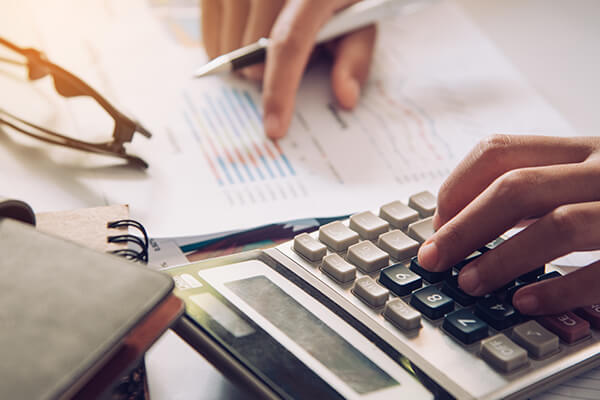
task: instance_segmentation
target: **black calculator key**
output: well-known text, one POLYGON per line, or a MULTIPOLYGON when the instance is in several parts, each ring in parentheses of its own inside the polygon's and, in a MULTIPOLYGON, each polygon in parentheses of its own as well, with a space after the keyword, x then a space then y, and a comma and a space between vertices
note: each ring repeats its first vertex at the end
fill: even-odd
POLYGON ((459 303, 464 306, 468 306, 473 304, 477 299, 477 297, 470 296, 461 289, 458 284, 458 275, 455 275, 445 280, 442 286, 441 291, 445 294, 449 296, 459 303))
POLYGON ((488 325, 478 317, 474 315, 472 310, 466 309, 460 309, 446 315, 443 324, 443 328, 454 337, 465 344, 470 344, 475 342, 488 336, 488 325))
POLYGON ((431 283, 435 283, 440 282, 447 278, 451 276, 451 268, 445 271, 439 272, 432 272, 425 269, 419 265, 418 261, 416 256, 411 259, 410 270, 421 276, 422 278, 431 283))
POLYGON ((470 255, 466 258, 455 265, 454 264, 454 268, 458 271, 461 271, 464 266, 465 266, 472 261, 476 259, 482 255, 482 251, 476 251, 470 255))
POLYGON ((547 273, 539 275, 537 278, 538 283, 540 281, 560 277, 563 275, 556 271, 552 271, 547 273))
POLYGON ((475 306, 475 314, 486 322, 496 330, 502 330, 514 325, 520 321, 520 315, 510 303, 501 300, 495 296, 488 296, 478 301, 475 306))
POLYGON ((454 310, 454 301, 449 297, 441 292, 434 286, 428 286, 414 292, 411 298, 410 304, 419 311, 431 319, 437 319, 454 310))
POLYGON ((518 281, 519 280, 526 283, 531 283, 536 281, 537 277, 545 273, 545 267, 544 265, 542 266, 537 268, 533 270, 518 277, 518 281))
POLYGON ((523 287, 527 286, 529 284, 522 282, 518 282, 513 286, 511 287, 506 291, 506 295, 505 299, 506 303, 511 304, 512 306, 513 302, 512 301, 515 293, 520 289, 523 287))
POLYGON ((409 294, 413 291, 422 287, 422 278, 402 264, 396 264, 382 270, 380 274, 379 280, 381 284, 390 290, 390 291, 399 296, 404 296, 409 294))
POLYGON ((497 289, 493 292, 499 295, 503 295, 507 293, 508 291, 509 290, 514 287, 517 282, 515 281, 509 281, 509 282, 497 289))

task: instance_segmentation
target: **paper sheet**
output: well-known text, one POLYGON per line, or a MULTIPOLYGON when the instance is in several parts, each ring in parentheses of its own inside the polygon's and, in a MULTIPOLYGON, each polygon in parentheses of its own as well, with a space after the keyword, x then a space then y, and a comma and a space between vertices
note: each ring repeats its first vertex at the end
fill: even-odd
MULTIPOLYGON (((254 84, 230 78, 189 79, 192 71, 204 61, 197 30, 198 13, 191 1, 175 2, 176 7, 165 7, 169 2, 142 0, 123 2, 114 0, 81 2, 61 0, 46 6, 37 4, 26 11, 39 28, 37 34, 23 34, 18 26, 10 37, 45 47, 51 58, 77 72, 138 117, 155 133, 153 139, 136 138, 129 148, 151 163, 146 173, 96 162, 98 158, 32 143, 24 150, 9 131, 0 150, 0 168, 13 172, 3 180, 11 196, 28 200, 37 211, 128 202, 132 216, 144 222, 153 237, 192 235, 247 227, 294 218, 335 215, 371 208, 394 199, 406 199, 411 193, 425 189, 435 190, 450 170, 478 140, 494 132, 570 134, 570 126, 536 94, 482 35, 451 3, 443 2, 407 17, 383 23, 372 73, 357 110, 351 113, 340 110, 332 99, 326 67, 317 65, 307 73, 298 96, 297 112, 287 137, 274 144, 262 134, 260 89, 254 84), (41 188, 48 195, 41 197, 36 195, 41 188)), ((90 131, 94 124, 65 107, 77 132, 90 131)))

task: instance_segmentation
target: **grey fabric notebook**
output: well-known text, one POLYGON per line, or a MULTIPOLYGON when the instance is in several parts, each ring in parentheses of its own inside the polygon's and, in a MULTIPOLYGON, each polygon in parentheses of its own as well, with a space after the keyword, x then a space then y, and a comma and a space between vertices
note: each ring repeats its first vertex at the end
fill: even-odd
POLYGON ((93 251, 75 244, 38 232, 31 226, 15 220, 0 219, 0 351, 0 399, 51 399, 68 397, 118 348, 118 344, 133 327, 170 293, 173 283, 167 276, 148 270, 114 256, 93 251))

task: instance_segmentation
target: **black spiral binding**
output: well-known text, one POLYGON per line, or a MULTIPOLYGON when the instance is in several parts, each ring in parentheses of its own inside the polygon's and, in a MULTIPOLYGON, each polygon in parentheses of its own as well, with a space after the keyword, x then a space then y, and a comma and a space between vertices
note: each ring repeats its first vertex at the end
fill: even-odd
POLYGON ((144 263, 148 263, 148 255, 149 241, 147 233, 143 225, 137 221, 130 219, 121 219, 123 220, 112 221, 107 224, 107 228, 115 228, 132 227, 140 231, 142 237, 130 234, 124 234, 120 235, 108 236, 107 241, 110 243, 132 243, 139 247, 139 250, 130 248, 120 249, 112 251, 111 253, 124 257, 129 260, 140 261, 144 263))
MULTIPOLYGON (((131 227, 136 229, 141 233, 142 237, 129 234, 116 235, 107 237, 108 243, 134 243, 140 250, 128 248, 111 251, 112 254, 118 255, 130 260, 148 263, 148 255, 149 241, 147 233, 143 225, 137 221, 130 219, 123 219, 106 223, 108 228, 118 228, 131 227)), ((143 357, 139 364, 126 376, 121 377, 118 385, 110 395, 110 400, 143 400, 148 399, 146 385, 146 372, 144 359, 143 357)))

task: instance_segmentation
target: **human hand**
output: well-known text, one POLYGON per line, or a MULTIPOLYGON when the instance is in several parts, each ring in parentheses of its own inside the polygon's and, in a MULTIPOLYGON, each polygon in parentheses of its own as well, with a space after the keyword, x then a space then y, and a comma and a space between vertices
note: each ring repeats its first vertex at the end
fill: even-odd
MULTIPOLYGON (((478 144, 457 167, 441 187, 438 197, 438 207, 433 221, 436 233, 423 244, 418 253, 419 263, 428 270, 441 271, 450 268, 471 253, 497 237, 524 219, 532 217, 540 218, 495 249, 485 253, 462 269, 458 278, 459 286, 467 293, 476 296, 484 295, 525 273, 558 257, 574 251, 600 249, 600 137, 559 138, 553 137, 496 135, 478 144)), ((518 290, 513 297, 513 303, 523 314, 540 315, 560 313, 582 306, 600 303, 600 261, 561 277, 534 283, 518 290)))
MULTIPOLYGON (((315 43, 315 39, 320 29, 335 12, 358 0, 202 0, 202 25, 204 42, 208 56, 212 58, 256 41, 262 37, 271 37, 271 42, 268 52, 265 66, 253 66, 245 69, 243 73, 246 77, 259 80, 263 78, 263 100, 265 133, 272 139, 284 137, 292 118, 296 93, 305 68, 315 43)), ((357 104, 361 87, 367 77, 375 42, 375 27, 371 26, 351 33, 335 41, 333 47, 334 61, 331 73, 331 83, 334 95, 342 108, 351 109, 357 104)))

